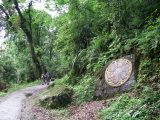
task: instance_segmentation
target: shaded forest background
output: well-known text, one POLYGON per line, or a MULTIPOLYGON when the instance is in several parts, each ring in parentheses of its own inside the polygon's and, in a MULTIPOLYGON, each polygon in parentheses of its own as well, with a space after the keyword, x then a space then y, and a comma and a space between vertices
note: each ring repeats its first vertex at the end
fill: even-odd
MULTIPOLYGON (((80 102, 93 99, 94 84, 100 79, 99 75, 108 61, 122 57, 126 55, 135 54, 139 59, 139 66, 137 80, 134 90, 137 95, 144 93, 141 98, 145 99, 141 105, 148 104, 153 107, 152 105, 156 106, 160 106, 159 97, 160 59, 160 6, 160 0, 46 0, 45 7, 51 12, 55 10, 60 14, 53 17, 50 14, 43 10, 34 9, 33 5, 36 0, 32 0, 26 3, 26 0, 2 0, 3 3, 0 6, 0 30, 5 30, 6 34, 5 48, 0 48, 0 83, 7 83, 11 84, 16 83, 20 84, 23 83, 28 83, 39 79, 41 74, 47 71, 51 74, 52 79, 58 79, 56 84, 67 84, 73 86, 76 93, 75 98, 80 102), (52 4, 56 4, 53 9, 52 4)), ((155 107, 151 113, 146 112, 145 114, 150 116, 158 113, 159 109, 155 107)))

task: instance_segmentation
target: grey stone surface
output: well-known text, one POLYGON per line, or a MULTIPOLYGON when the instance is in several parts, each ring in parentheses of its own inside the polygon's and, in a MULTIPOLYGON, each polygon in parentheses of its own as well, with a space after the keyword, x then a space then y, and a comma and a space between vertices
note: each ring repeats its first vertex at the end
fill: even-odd
POLYGON ((96 84, 94 96, 100 98, 106 98, 110 96, 114 96, 112 95, 121 93, 128 92, 132 89, 132 87, 136 80, 136 60, 135 55, 129 55, 121 58, 126 59, 127 59, 131 61, 132 63, 132 72, 130 77, 123 85, 115 87, 114 86, 110 86, 105 80, 105 71, 108 66, 112 61, 107 64, 104 68, 102 76, 99 77, 101 78, 96 84))

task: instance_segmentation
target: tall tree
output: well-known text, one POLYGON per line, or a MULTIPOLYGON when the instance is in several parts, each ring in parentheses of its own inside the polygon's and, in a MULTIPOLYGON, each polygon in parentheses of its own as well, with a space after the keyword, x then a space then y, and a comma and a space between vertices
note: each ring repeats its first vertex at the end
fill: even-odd
POLYGON ((32 1, 29 3, 28 8, 28 14, 30 19, 29 20, 28 22, 24 16, 23 16, 18 4, 17 0, 14 0, 15 9, 16 9, 20 18, 20 26, 26 35, 27 36, 27 40, 29 44, 31 52, 32 58, 33 61, 36 67, 39 72, 38 71, 39 78, 41 73, 42 73, 42 69, 39 61, 35 53, 34 47, 33 44, 33 42, 32 29, 31 24, 32 22, 30 14, 30 9, 32 5, 32 1), (28 29, 26 25, 27 25, 28 23, 29 27, 28 29))
MULTIPOLYGON (((16 0, 12 0, 7 2, 5 1, 4 0, 4 4, 0 5, 0 9, 2 13, 3 12, 6 17, 5 21, 6 20, 8 24, 6 24, 6 30, 12 30, 13 35, 18 33, 18 30, 22 29, 22 30, 26 36, 27 40, 30 50, 32 60, 36 68, 37 74, 36 72, 37 77, 36 78, 40 77, 40 74, 45 71, 43 70, 45 69, 41 63, 42 63, 40 59, 38 59, 38 57, 41 58, 40 56, 41 55, 37 53, 35 49, 39 47, 41 43, 40 42, 40 37, 42 37, 41 32, 39 32, 43 30, 49 26, 49 23, 51 19, 50 15, 49 15, 44 12, 39 12, 39 13, 32 9, 32 1, 29 3, 26 9, 22 10, 20 2, 16 0), (43 15, 43 17, 41 17, 41 19, 39 19, 40 17, 37 15, 43 15), (47 20, 43 20, 46 18, 47 18, 47 20), (34 17, 35 16, 37 17, 34 17)), ((20 42, 23 43, 24 43, 24 41, 20 42)), ((47 30, 49 29, 45 29, 47 30)))

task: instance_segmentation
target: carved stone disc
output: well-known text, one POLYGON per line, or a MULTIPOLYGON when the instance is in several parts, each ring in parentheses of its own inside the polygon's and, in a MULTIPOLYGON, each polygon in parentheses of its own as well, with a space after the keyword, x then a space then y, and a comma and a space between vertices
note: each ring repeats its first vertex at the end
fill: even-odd
POLYGON ((107 83, 111 86, 119 86, 125 83, 129 78, 131 74, 132 70, 132 65, 131 61, 130 61, 126 59, 119 59, 115 61, 114 61, 106 68, 105 75, 105 79, 107 83))

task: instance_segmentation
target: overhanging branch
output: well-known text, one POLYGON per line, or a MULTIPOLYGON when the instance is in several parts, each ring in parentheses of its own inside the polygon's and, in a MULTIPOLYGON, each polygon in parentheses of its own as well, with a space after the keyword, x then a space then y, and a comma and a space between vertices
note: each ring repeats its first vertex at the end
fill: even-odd
POLYGON ((8 22, 10 26, 12 26, 12 22, 10 20, 9 22, 10 16, 9 15, 4 8, 4 6, 2 5, 0 5, 0 8, 5 15, 8 22))
POLYGON ((19 10, 19 6, 17 0, 14 0, 14 4, 17 11, 19 15, 21 22, 21 27, 25 33, 28 39, 29 43, 32 43, 32 36, 30 32, 26 27, 25 25, 26 21, 26 20, 23 16, 20 9, 19 10))

